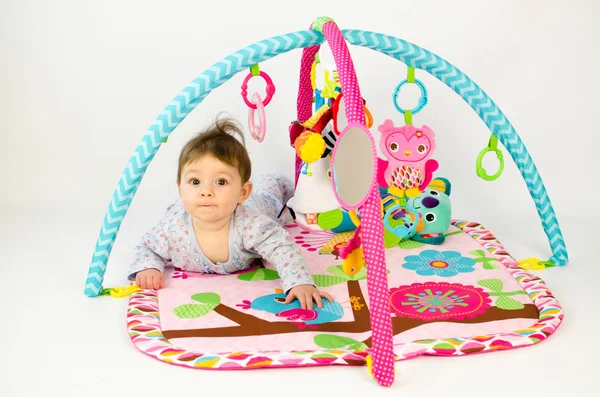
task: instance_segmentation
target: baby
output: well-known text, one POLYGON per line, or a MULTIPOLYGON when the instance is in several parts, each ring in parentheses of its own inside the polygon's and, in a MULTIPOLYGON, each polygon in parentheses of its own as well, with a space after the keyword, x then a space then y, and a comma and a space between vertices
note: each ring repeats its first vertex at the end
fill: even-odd
POLYGON ((170 206, 157 225, 145 235, 135 249, 135 256, 128 279, 134 280, 137 286, 144 289, 158 289, 164 286, 163 271, 167 263, 186 271, 210 273, 229 274, 249 268, 256 258, 262 258, 275 265, 282 282, 282 287, 287 296, 286 304, 297 298, 303 309, 312 309, 314 300, 318 307, 322 308, 322 296, 333 302, 329 294, 318 290, 297 246, 287 239, 288 235, 278 217, 293 192, 293 186, 276 176, 268 175, 263 177, 254 192, 251 177, 251 161, 244 145, 244 137, 236 123, 229 119, 218 119, 209 129, 190 140, 180 152, 177 182, 180 199, 170 206), (242 142, 238 141, 230 132, 239 133, 242 142))

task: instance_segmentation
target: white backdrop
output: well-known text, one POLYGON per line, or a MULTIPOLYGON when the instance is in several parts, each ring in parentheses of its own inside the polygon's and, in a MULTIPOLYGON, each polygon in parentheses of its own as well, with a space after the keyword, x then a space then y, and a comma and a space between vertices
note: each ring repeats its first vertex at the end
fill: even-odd
MULTIPOLYGON (((599 49, 597 42, 600 5, 593 1, 412 1, 399 0, 282 2, 273 0, 216 2, 181 0, 164 1, 148 0, 61 1, 3 0, 0 4, 0 214, 11 228, 0 233, 2 250, 9 253, 10 262, 0 259, 5 270, 18 259, 33 274, 49 264, 55 269, 44 283, 60 282, 69 292, 69 300, 82 300, 85 277, 102 220, 116 185, 133 151, 158 114, 193 79, 222 58, 261 39, 307 28, 317 16, 332 16, 342 29, 353 28, 384 33, 410 41, 439 55, 466 73, 495 101, 519 133, 537 165, 563 229, 567 245, 591 239, 592 225, 600 219, 592 204, 598 202, 598 135, 599 49), (581 231, 589 226, 590 235, 581 231)), ((532 256, 547 258, 551 253, 526 185, 506 151, 506 171, 496 182, 485 182, 475 175, 475 159, 490 137, 486 126, 462 99, 434 77, 417 70, 417 76, 429 89, 429 105, 413 119, 415 124, 426 124, 436 131, 438 174, 452 180, 454 217, 482 222, 491 229, 517 258, 532 256)), ((171 135, 150 166, 121 228, 106 274, 107 285, 123 284, 134 244, 176 195, 175 177, 178 152, 185 141, 214 118, 219 111, 226 111, 247 126, 247 109, 239 93, 244 71, 209 95, 171 135)), ((278 92, 266 109, 269 129, 262 145, 247 138, 255 174, 275 170, 293 178, 293 151, 288 142, 287 126, 296 117, 296 100, 301 49, 260 64, 273 79, 278 92)), ((350 47, 362 92, 378 126, 386 117, 403 122, 391 99, 394 88, 407 75, 404 64, 365 48, 350 47)), ((122 321, 114 321, 114 311, 105 317, 113 322, 111 332, 122 336, 122 321)), ((596 269, 597 263, 581 261, 576 266, 596 269)), ((331 53, 323 49, 320 59, 331 63, 331 53)))

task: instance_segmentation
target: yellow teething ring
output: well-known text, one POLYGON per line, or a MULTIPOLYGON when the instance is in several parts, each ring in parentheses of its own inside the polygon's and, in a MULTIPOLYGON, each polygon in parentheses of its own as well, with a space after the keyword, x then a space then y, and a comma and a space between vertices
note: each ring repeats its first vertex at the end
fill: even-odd
POLYGON ((316 89, 316 72, 317 62, 313 62, 311 69, 311 73, 310 76, 311 80, 311 84, 313 91, 316 89))
POLYGON ((361 223, 356 213, 356 210, 350 210, 349 213, 350 218, 356 227, 360 226, 361 223))

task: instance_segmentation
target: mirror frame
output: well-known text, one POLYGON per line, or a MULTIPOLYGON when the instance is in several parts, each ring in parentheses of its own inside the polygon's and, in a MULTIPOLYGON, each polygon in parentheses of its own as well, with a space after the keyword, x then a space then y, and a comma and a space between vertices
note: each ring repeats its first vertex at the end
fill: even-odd
POLYGON ((372 193, 373 189, 377 187, 377 176, 378 168, 377 153, 374 139, 368 128, 360 123, 354 122, 347 125, 340 134, 336 140, 336 143, 332 152, 331 165, 332 174, 331 181, 331 185, 335 198, 342 207, 347 210, 354 210, 363 206, 372 193), (336 187, 335 164, 337 152, 340 143, 348 130, 353 128, 360 128, 365 133, 369 140, 371 145, 371 152, 373 159, 373 170, 369 187, 363 198, 356 205, 350 205, 343 201, 339 196, 336 187))

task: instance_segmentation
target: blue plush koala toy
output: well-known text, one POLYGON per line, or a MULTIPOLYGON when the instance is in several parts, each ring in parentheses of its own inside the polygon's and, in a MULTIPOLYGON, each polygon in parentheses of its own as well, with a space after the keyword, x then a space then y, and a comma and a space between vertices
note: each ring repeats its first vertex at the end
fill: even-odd
POLYGON ((445 240, 445 233, 450 226, 451 218, 451 205, 450 200, 451 184, 446 178, 434 178, 426 189, 416 197, 407 199, 405 207, 398 209, 398 205, 386 208, 386 217, 390 217, 385 222, 384 244, 386 248, 391 248, 403 240, 412 240, 428 244, 441 245, 445 240))

